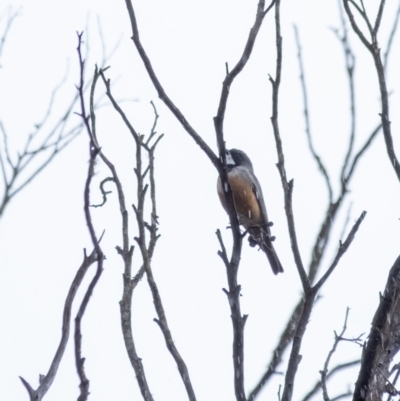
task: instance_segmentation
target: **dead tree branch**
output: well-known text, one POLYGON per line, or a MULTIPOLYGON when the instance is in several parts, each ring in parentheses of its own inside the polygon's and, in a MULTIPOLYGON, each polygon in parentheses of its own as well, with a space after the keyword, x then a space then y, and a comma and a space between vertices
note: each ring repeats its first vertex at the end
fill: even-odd
POLYGON ((140 40, 138 27, 135 12, 131 0, 125 0, 128 11, 130 21, 132 30, 132 39, 141 58, 144 64, 148 74, 160 98, 174 115, 186 131, 194 140, 206 154, 217 169, 219 168, 218 158, 215 154, 202 138, 195 130, 186 119, 179 109, 173 102, 166 93, 160 82, 144 49, 140 40))
MULTIPOLYGON (((151 267, 151 260, 156 242, 158 238, 157 229, 157 217, 154 174, 154 152, 159 141, 163 135, 158 136, 155 142, 150 145, 150 141, 156 134, 154 124, 148 140, 146 142, 144 136, 140 136, 136 131, 125 114, 112 95, 110 89, 110 81, 105 78, 104 73, 100 70, 100 74, 106 87, 106 94, 115 109, 121 117, 135 141, 136 147, 136 163, 135 172, 138 186, 137 189, 137 206, 133 205, 134 210, 138 226, 139 236, 135 238, 142 255, 143 266, 153 298, 158 318, 156 321, 161 329, 168 349, 176 363, 190 400, 193 401, 196 399, 190 379, 189 373, 185 363, 178 351, 171 334, 161 298, 151 267), (151 219, 150 224, 145 221, 144 210, 146 195, 149 186, 143 182, 148 170, 150 173, 150 194, 152 206, 151 219), (149 157, 149 164, 148 169, 144 169, 142 160, 143 158, 142 152, 143 148, 148 153, 149 157), (147 228, 150 232, 150 240, 147 244, 146 235, 147 228)), ((134 287, 128 286, 127 290, 133 290, 134 287)), ((157 112, 154 120, 158 119, 157 112)), ((131 306, 124 303, 126 308, 131 306)))
POLYGON ((4 49, 5 44, 11 28, 15 20, 20 14, 21 11, 21 7, 14 11, 12 7, 10 6, 8 7, 7 7, 5 11, 0 17, 0 22, 4 19, 6 20, 4 29, 2 34, 0 38, 0 68, 2 68, 1 61, 4 49))
POLYGON ((390 270, 384 292, 380 296, 380 301, 372 322, 372 326, 362 354, 361 367, 354 391, 353 401, 369 401, 382 399, 383 393, 385 392, 386 380, 385 376, 388 377, 389 368, 390 364, 400 348, 400 334, 399 330, 400 324, 400 255, 390 270))
POLYGON ((72 305, 76 294, 90 266, 98 260, 98 256, 95 249, 88 257, 85 250, 84 255, 84 260, 77 272, 69 290, 65 303, 63 315, 62 334, 61 340, 51 365, 47 374, 43 376, 41 374, 39 381, 40 383, 38 388, 35 391, 26 380, 21 377, 20 378, 28 392, 31 401, 41 401, 51 386, 55 378, 66 348, 69 337, 71 314, 72 305))
MULTIPOLYGON (((114 165, 105 155, 99 144, 97 136, 96 117, 94 103, 94 96, 97 82, 100 77, 104 78, 104 70, 99 70, 96 66, 92 83, 90 97, 90 120, 84 111, 84 100, 83 96, 81 97, 82 109, 82 114, 87 132, 90 138, 90 143, 91 147, 98 155, 111 172, 112 181, 114 182, 117 189, 118 199, 122 223, 122 248, 118 246, 117 250, 124 262, 123 287, 123 292, 122 299, 120 303, 121 319, 122 332, 129 359, 135 372, 137 381, 144 400, 147 401, 154 401, 148 385, 142 361, 138 355, 133 337, 131 317, 131 308, 133 291, 143 274, 143 269, 139 270, 136 276, 132 278, 132 259, 134 247, 130 245, 129 226, 129 215, 126 208, 125 197, 122 185, 114 165)), ((84 59, 81 63, 81 68, 84 68, 84 59)))
MULTIPOLYGON (((348 187, 360 162, 378 134, 381 128, 381 123, 369 134, 363 146, 352 156, 354 146, 356 123, 356 109, 354 91, 355 57, 349 43, 344 18, 341 18, 341 30, 334 29, 335 34, 342 44, 345 61, 345 67, 347 72, 350 97, 350 116, 351 120, 350 133, 350 138, 340 178, 340 192, 335 199, 328 202, 327 209, 311 252, 311 259, 308 269, 308 279, 312 285, 318 273, 329 242, 331 233, 340 211, 348 194, 348 187)), ((282 360, 283 355, 287 347, 291 343, 303 309, 303 299, 300 299, 293 311, 272 353, 272 357, 264 374, 249 395, 249 400, 254 400, 275 373, 282 360)), ((300 78, 303 95, 306 133, 310 124, 309 119, 310 113, 307 100, 305 73, 300 71, 300 78)), ((278 155, 281 151, 281 156, 277 159, 284 161, 282 146, 282 141, 279 134, 277 141, 278 155)), ((286 182, 286 171, 284 174, 283 187, 292 190, 293 181, 286 182)), ((297 29, 298 58, 302 60, 302 50, 297 29)), ((285 204, 290 205, 286 212, 291 214, 291 199, 285 195, 285 204)), ((277 68, 282 59, 278 49, 277 68)), ((293 233, 294 220, 290 225, 293 233)), ((326 176, 321 171, 329 188, 326 176)), ((299 262, 299 255, 296 260, 296 266, 299 262)), ((273 97, 276 90, 273 85, 273 97)), ((274 131, 279 133, 279 126, 274 131)), ((278 162, 278 170, 282 166, 278 162)), ((280 71, 275 74, 280 77, 280 71)), ((276 45, 279 46, 279 40, 276 45)))
POLYGON ((316 295, 326 281, 332 273, 339 261, 351 244, 367 212, 363 212, 350 231, 344 243, 340 243, 340 245, 336 255, 331 265, 326 272, 316 284, 309 289, 303 288, 305 296, 304 300, 303 309, 293 340, 293 344, 289 359, 288 367, 286 373, 284 390, 282 396, 282 401, 291 401, 298 365, 302 357, 300 354, 302 340, 306 330, 307 325, 310 319, 311 314, 316 295))
POLYGON ((375 23, 373 29, 362 3, 362 9, 353 1, 347 0, 343 0, 344 8, 354 31, 361 41, 371 54, 374 62, 378 78, 381 102, 381 111, 380 115, 387 153, 391 164, 399 181, 400 181, 400 165, 395 152, 391 129, 391 124, 389 114, 389 98, 386 81, 384 65, 382 61, 378 39, 378 33, 384 8, 385 1, 381 0, 375 23), (362 32, 354 17, 350 4, 359 12, 362 18, 367 25, 370 35, 370 41, 368 41, 362 32))
MULTIPOLYGON (((47 108, 41 121, 34 125, 32 132, 28 135, 25 143, 19 151, 15 152, 10 148, 8 139, 10 135, 6 127, 6 123, 0 119, 0 133, 2 137, 0 147, 0 166, 4 189, 0 196, 0 219, 4 213, 6 208, 14 197, 37 177, 52 161, 55 157, 71 143, 81 132, 84 126, 81 120, 78 124, 71 123, 73 112, 79 101, 79 97, 76 93, 54 124, 52 120, 53 110, 59 98, 59 92, 65 85, 68 74, 68 70, 64 77, 51 93, 47 108)), ((0 43, 0 55, 12 22, 18 16, 19 10, 13 13, 9 11, 7 25, 0 43)), ((110 53, 103 53, 103 61, 107 62, 115 50, 115 46, 110 53)), ((89 85, 85 85, 84 92, 89 89, 89 85)))
POLYGON ((328 173, 321 158, 317 153, 314 146, 311 134, 311 129, 309 115, 308 97, 306 84, 305 81, 305 75, 303 63, 302 53, 298 30, 296 25, 294 25, 294 30, 296 42, 298 53, 297 52, 300 74, 300 80, 302 89, 304 110, 305 127, 309 148, 312 155, 317 164, 320 171, 323 176, 328 190, 329 202, 332 203, 333 194, 332 189, 330 178, 328 173))
POLYGON ((219 159, 193 128, 165 92, 140 41, 138 27, 134 10, 130 0, 126 0, 127 7, 133 34, 132 39, 143 62, 150 78, 161 99, 180 122, 187 132, 207 155, 218 171, 222 181, 222 185, 226 192, 230 220, 234 242, 232 254, 227 271, 229 290, 226 292, 230 301, 231 313, 234 335, 233 350, 234 377, 236 400, 241 401, 246 401, 244 389, 244 376, 243 329, 246 318, 241 316, 239 299, 240 287, 237 282, 237 275, 240 258, 242 240, 234 206, 230 187, 227 180, 227 175, 225 155, 225 144, 223 135, 223 127, 226 107, 231 85, 236 76, 242 71, 249 59, 253 49, 255 41, 264 18, 268 11, 273 7, 275 0, 265 9, 265 0, 258 1, 255 21, 252 27, 241 58, 231 72, 228 72, 224 81, 217 114, 214 120, 219 151, 219 159))
MULTIPOLYGON (((328 372, 326 376, 326 381, 329 381, 330 378, 337 373, 342 371, 342 370, 356 366, 360 364, 361 361, 362 360, 358 359, 353 361, 342 364, 337 365, 328 372)), ((313 397, 320 391, 321 387, 321 380, 319 380, 311 390, 306 395, 302 400, 303 401, 308 401, 313 397)), ((331 401, 333 401, 333 397, 331 401)))

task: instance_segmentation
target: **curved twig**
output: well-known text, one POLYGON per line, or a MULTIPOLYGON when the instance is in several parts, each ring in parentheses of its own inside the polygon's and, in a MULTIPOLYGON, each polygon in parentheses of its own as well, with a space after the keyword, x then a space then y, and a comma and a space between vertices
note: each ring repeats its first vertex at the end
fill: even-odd
POLYGON ((76 294, 90 266, 98 260, 98 256, 95 249, 88 257, 84 251, 84 259, 74 278, 65 301, 63 315, 62 334, 60 342, 48 372, 47 375, 41 376, 40 385, 35 391, 26 380, 21 377, 20 378, 28 392, 30 397, 30 401, 41 401, 51 386, 54 380, 67 345, 69 337, 71 314, 72 305, 76 294))

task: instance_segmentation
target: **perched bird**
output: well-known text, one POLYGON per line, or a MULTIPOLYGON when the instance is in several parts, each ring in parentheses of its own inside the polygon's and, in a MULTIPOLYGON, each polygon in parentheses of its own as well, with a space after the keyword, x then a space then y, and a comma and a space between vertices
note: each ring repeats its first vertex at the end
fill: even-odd
MULTIPOLYGON (((239 223, 249 232, 249 242, 252 247, 258 245, 266 254, 274 274, 283 273, 283 269, 272 243, 274 239, 271 235, 270 228, 271 224, 268 220, 266 208, 260 184, 254 173, 252 164, 250 159, 243 151, 236 149, 226 150, 226 163, 228 171, 228 178, 239 223)), ((221 180, 218 178, 217 190, 222 205, 227 212, 227 204, 221 180)))

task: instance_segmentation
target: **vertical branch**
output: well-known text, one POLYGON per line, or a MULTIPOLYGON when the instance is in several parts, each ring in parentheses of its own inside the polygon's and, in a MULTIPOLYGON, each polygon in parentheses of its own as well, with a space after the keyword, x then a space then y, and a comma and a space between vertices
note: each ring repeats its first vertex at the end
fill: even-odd
POLYGON ((97 80, 93 80, 90 99, 90 115, 92 119, 92 125, 91 127, 89 117, 86 112, 84 94, 84 80, 85 60, 83 60, 81 49, 83 32, 78 35, 78 52, 80 68, 80 82, 78 90, 81 107, 81 115, 89 137, 89 149, 90 157, 87 177, 85 185, 84 196, 84 212, 88 228, 92 242, 98 256, 97 270, 86 292, 75 319, 75 356, 78 375, 80 379, 80 390, 79 401, 86 401, 89 394, 89 381, 85 373, 84 366, 85 358, 82 357, 82 343, 81 322, 94 289, 103 271, 103 267, 104 255, 100 246, 100 242, 96 235, 90 210, 90 186, 94 175, 94 171, 96 160, 100 153, 100 149, 97 145, 93 132, 95 128, 94 103, 93 102, 95 86, 97 80))
MULTIPOLYGON (((100 151, 100 157, 110 170, 118 192, 118 199, 122 223, 122 248, 117 245, 117 250, 124 263, 123 284, 123 292, 120 304, 121 327, 125 345, 129 359, 136 375, 137 382, 143 398, 146 401, 154 401, 147 380, 142 360, 138 355, 133 337, 131 308, 133 292, 144 273, 144 269, 140 268, 136 276, 132 277, 132 260, 134 247, 130 245, 129 226, 129 215, 126 207, 125 196, 122 185, 115 167, 102 151, 100 151)), ((101 77, 106 88, 106 94, 113 106, 123 119, 137 145, 139 140, 139 136, 111 94, 111 87, 110 80, 106 79, 104 74, 104 70, 96 68, 95 75, 95 79, 101 77)), ((94 133, 96 143, 98 142, 96 134, 94 133)), ((93 113, 92 118, 95 117, 93 113)))
POLYGON ((151 203, 151 224, 147 223, 144 219, 144 202, 147 186, 143 186, 143 182, 146 172, 142 173, 142 168, 141 164, 137 162, 136 172, 139 184, 138 187, 138 197, 139 201, 138 206, 135 210, 137 218, 139 230, 139 238, 136 238, 141 250, 144 268, 153 299, 158 318, 154 320, 160 328, 165 340, 166 346, 176 363, 182 380, 184 384, 188 397, 189 401, 196 401, 195 393, 190 378, 188 369, 173 340, 158 287, 153 274, 151 263, 155 245, 158 238, 157 231, 156 187, 154 175, 155 168, 154 159, 154 153, 157 145, 163 136, 159 135, 155 142, 150 147, 150 142, 156 134, 155 128, 158 118, 157 112, 153 103, 152 104, 155 115, 154 123, 149 138, 145 143, 143 137, 138 147, 139 153, 143 147, 146 150, 149 156, 150 197, 151 203), (150 239, 147 246, 145 236, 145 231, 146 227, 150 232, 150 239))
POLYGON ((317 164, 320 171, 324 178, 327 187, 329 198, 329 202, 332 203, 333 194, 330 179, 326 169, 320 157, 317 153, 314 147, 311 134, 311 130, 309 116, 308 98, 306 85, 305 78, 302 55, 302 50, 298 30, 296 25, 294 25, 294 29, 296 44, 298 52, 298 58, 300 74, 300 79, 303 97, 304 112, 305 126, 306 134, 310 151, 313 157, 317 164))
POLYGON ((310 288, 310 283, 304 268, 298 245, 293 212, 292 202, 293 180, 289 182, 287 180, 282 140, 280 134, 278 118, 279 100, 279 90, 281 81, 282 61, 282 40, 280 26, 280 0, 276 0, 275 6, 276 45, 277 53, 276 69, 275 80, 270 75, 269 79, 272 85, 272 113, 271 120, 276 144, 278 159, 277 167, 280 174, 284 195, 285 209, 292 250, 297 268, 304 288, 310 288))
POLYGON ((385 53, 384 56, 384 62, 383 62, 385 74, 387 70, 388 60, 392 46, 393 41, 396 31, 397 33, 397 28, 400 15, 400 1, 399 3, 395 17, 390 34, 388 40, 385 53))
POLYGON ((266 15, 275 3, 275 0, 265 9, 265 0, 259 0, 257 7, 256 17, 241 57, 231 72, 228 72, 223 83, 217 114, 214 118, 214 124, 219 152, 219 156, 220 164, 218 169, 225 197, 227 201, 227 207, 233 239, 233 245, 231 258, 229 263, 219 230, 217 234, 222 250, 219 254, 222 258, 225 264, 228 282, 228 290, 224 289, 225 294, 227 295, 231 312, 231 316, 233 331, 233 350, 234 382, 236 401, 245 401, 246 397, 244 387, 244 328, 247 317, 246 315, 242 316, 240 305, 240 295, 241 287, 238 283, 237 278, 241 254, 242 243, 242 239, 231 190, 228 180, 228 175, 226 165, 226 156, 224 136, 224 121, 228 98, 231 86, 234 80, 242 71, 246 65, 251 55, 259 30, 266 15))
POLYGON ((350 308, 347 308, 346 311, 345 319, 342 331, 338 336, 335 330, 335 333, 334 331, 335 339, 334 344, 331 350, 329 351, 328 356, 324 364, 324 367, 322 371, 320 371, 321 377, 321 386, 323 391, 323 395, 324 401, 330 401, 330 399, 328 393, 327 385, 328 369, 331 358, 334 353, 335 353, 339 343, 342 339, 343 336, 347 329, 347 322, 350 308))
MULTIPOLYGON (((391 164, 399 181, 400 181, 400 165, 395 152, 391 130, 391 125, 389 115, 389 102, 385 74, 385 69, 382 61, 377 37, 384 6, 384 0, 381 1, 378 13, 376 19, 375 27, 370 31, 371 37, 371 43, 366 39, 356 22, 349 4, 349 0, 343 0, 344 7, 351 24, 354 31, 371 54, 374 61, 375 67, 377 73, 379 85, 381 101, 381 112, 380 114, 387 153, 391 164)), ((351 3, 360 13, 365 22, 370 26, 368 17, 364 9, 360 10, 352 0, 351 3)))
MULTIPOLYGON (((78 270, 69 290, 65 303, 63 315, 62 335, 60 343, 47 374, 40 378, 40 386, 35 390, 30 386, 28 382, 21 377, 21 380, 28 392, 31 401, 41 401, 51 386, 56 376, 59 365, 63 357, 69 337, 71 313, 72 305, 76 294, 90 266, 97 261, 98 269, 98 273, 90 285, 86 293, 85 298, 81 306, 82 316, 86 306, 89 301, 90 296, 102 270, 102 265, 104 257, 94 230, 89 210, 89 205, 90 183, 93 176, 94 166, 98 151, 90 139, 90 160, 88 173, 84 192, 85 202, 85 216, 92 241, 94 249, 90 256, 87 256, 85 250, 84 260, 81 266, 78 270)), ((77 89, 81 100, 81 115, 88 128, 88 132, 90 132, 90 127, 86 116, 84 100, 84 80, 83 78, 84 64, 81 53, 82 34, 78 35, 79 40, 78 49, 79 60, 81 69, 80 83, 77 89)), ((88 383, 87 379, 84 375, 83 364, 83 360, 80 356, 80 346, 81 334, 79 328, 75 333, 75 344, 78 346, 76 355, 80 357, 77 361, 77 367, 81 377, 85 379, 85 383, 81 382, 81 395, 80 399, 84 400, 88 387, 88 383)))
POLYGON ((355 73, 355 57, 350 45, 348 38, 348 31, 341 4, 341 0, 338 0, 338 4, 342 33, 337 29, 333 31, 338 39, 341 43, 344 54, 345 64, 347 75, 349 88, 350 102, 350 117, 351 121, 350 132, 350 138, 348 147, 341 173, 342 192, 347 185, 346 175, 353 149, 356 131, 356 117, 355 94, 354 71, 355 73))
MULTIPOLYGON (((304 293, 304 298, 302 310, 293 340, 293 344, 289 360, 282 397, 282 401, 290 401, 292 398, 296 373, 301 357, 300 353, 302 341, 310 317, 317 292, 324 281, 317 283, 316 286, 312 287, 303 266, 298 246, 293 216, 292 199, 293 181, 288 182, 286 176, 282 143, 279 131, 278 116, 278 103, 279 87, 281 79, 282 59, 282 39, 280 33, 280 1, 277 1, 275 5, 276 37, 277 52, 276 75, 275 80, 270 76, 270 80, 273 90, 273 107, 271 120, 273 127, 277 149, 278 157, 278 169, 280 173, 283 188, 285 196, 285 208, 293 253, 297 268, 302 282, 304 293)), ((332 265, 328 270, 326 274, 327 277, 331 274, 339 259, 347 249, 353 238, 353 230, 349 236, 344 245, 340 247, 337 257, 332 265)), ((356 226, 356 231, 362 220, 362 216, 356 226)))
MULTIPOLYGON (((344 163, 347 167, 345 176, 340 178, 341 190, 335 201, 328 202, 326 212, 315 241, 311 254, 311 259, 308 270, 308 276, 310 283, 314 283, 316 277, 321 267, 322 258, 325 254, 330 238, 332 230, 340 210, 344 203, 345 198, 348 194, 347 187, 354 175, 356 168, 380 131, 382 125, 379 125, 370 133, 365 142, 352 158, 352 149, 354 146, 355 122, 355 103, 350 100, 350 103, 354 105, 354 114, 352 105, 350 111, 352 120, 351 127, 351 136, 344 163)), ((304 300, 302 297, 295 307, 282 332, 279 340, 272 353, 272 357, 264 374, 249 395, 249 401, 253 401, 272 377, 276 374, 276 370, 283 360, 283 354, 291 342, 294 336, 302 314, 304 300)), ((340 39, 342 43, 346 61, 345 66, 352 78, 349 77, 349 85, 354 79, 354 62, 352 53, 344 30, 344 36, 340 37, 337 30, 333 30, 340 39)), ((282 143, 279 135, 277 142, 278 157, 281 162, 277 166, 284 165, 284 157, 282 149, 282 143)), ((287 183, 285 169, 281 170, 284 178, 283 183, 284 190, 292 185, 292 181, 287 183)), ((277 66, 282 62, 279 56, 282 53, 277 52, 277 66)), ((273 94, 278 90, 277 86, 272 80, 273 88, 273 94)), ((277 107, 273 109, 273 118, 279 112, 277 107)), ((279 133, 279 126, 275 123, 274 133, 279 133)), ((293 218, 291 209, 289 206, 289 214, 291 221, 293 218)), ((354 85, 350 89, 350 96, 354 89, 354 85)), ((344 174, 345 168, 343 168, 341 174, 344 174)), ((342 20, 342 26, 345 31, 345 28, 342 20)), ((291 200, 289 197, 289 205, 291 205, 291 200)), ((287 199, 286 192, 285 193, 285 199, 287 199)), ((276 99, 275 95, 272 99, 276 99)))
MULTIPOLYGON (((127 256, 123 256, 129 266, 124 275, 124 294, 121 303, 121 314, 123 321, 123 329, 126 346, 136 373, 141 375, 138 379, 144 400, 153 400, 148 388, 140 358, 137 357, 132 335, 131 321, 131 307, 132 293, 140 277, 145 273, 147 277, 158 317, 156 321, 160 327, 168 348, 176 363, 190 400, 195 401, 196 399, 187 368, 174 343, 167 321, 165 312, 161 298, 151 267, 151 261, 157 239, 157 216, 155 192, 154 165, 154 152, 157 145, 162 136, 158 137, 154 144, 150 146, 150 141, 155 135, 155 125, 146 143, 144 137, 138 134, 112 95, 110 89, 110 81, 105 78, 103 71, 99 71, 106 88, 106 93, 113 106, 120 116, 131 134, 136 144, 136 164, 135 171, 137 182, 137 206, 133 205, 136 217, 139 235, 135 239, 142 254, 143 266, 136 277, 130 280, 132 256, 130 251, 127 256), (145 220, 144 211, 146 196, 149 186, 145 181, 145 177, 148 171, 150 172, 150 194, 152 202, 151 225, 145 220), (149 167, 143 171, 142 150, 145 149, 149 155, 149 167), (150 230, 150 242, 146 238, 146 230, 150 230)), ((124 251, 119 248, 119 254, 126 255, 124 251)), ((156 121, 158 116, 156 113, 156 121)))

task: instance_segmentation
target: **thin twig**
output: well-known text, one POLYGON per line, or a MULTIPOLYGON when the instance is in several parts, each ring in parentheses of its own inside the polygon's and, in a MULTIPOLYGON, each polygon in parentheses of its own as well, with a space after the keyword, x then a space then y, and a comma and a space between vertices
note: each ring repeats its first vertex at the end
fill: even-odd
POLYGON ((398 23, 400 15, 400 2, 399 2, 397 10, 395 17, 389 37, 384 56, 384 63, 383 61, 384 68, 385 74, 387 70, 389 56, 391 51, 393 41, 395 34, 397 31, 398 23))
MULTIPOLYGON (((20 14, 22 7, 20 7, 15 11, 13 13, 11 5, 9 6, 3 15, 0 19, 0 21, 4 18, 8 19, 7 20, 3 33, 0 39, 0 62, 1 62, 1 58, 4 50, 4 48, 9 32, 14 21, 20 14)), ((1 67, 1 63, 0 64, 0 69, 1 67)))
MULTIPOLYGON (((329 371, 326 377, 327 381, 335 374, 345 369, 360 365, 361 360, 359 359, 358 359, 353 361, 337 365, 329 371)), ((309 392, 305 396, 301 401, 309 401, 312 397, 316 395, 321 388, 321 380, 319 380, 309 392)), ((333 397, 331 401, 333 401, 333 397)))
POLYGON ((363 211, 353 226, 344 242, 340 242, 340 245, 336 255, 331 265, 326 272, 315 285, 314 288, 319 291, 323 285, 332 273, 341 258, 348 249, 354 239, 357 232, 366 215, 367 211, 363 211))
POLYGON ((322 371, 320 371, 321 377, 321 386, 323 391, 323 395, 324 401, 330 401, 329 395, 328 394, 327 383, 328 371, 329 365, 331 358, 336 351, 337 348, 343 336, 347 329, 347 322, 350 309, 351 308, 347 307, 346 312, 344 324, 342 330, 342 332, 338 335, 334 331, 335 339, 332 349, 329 352, 322 371))
POLYGON ((114 182, 114 178, 112 177, 107 177, 101 181, 99 187, 102 194, 103 199, 102 203, 98 204, 93 204, 89 206, 94 207, 96 207, 95 208, 104 206, 107 201, 107 195, 112 193, 112 191, 107 191, 104 189, 104 185, 108 182, 114 182))
MULTIPOLYGON (((73 111, 77 104, 78 100, 78 94, 74 95, 64 112, 56 122, 48 128, 49 122, 53 113, 53 109, 59 96, 59 91, 65 84, 68 74, 68 67, 66 72, 60 83, 56 85, 52 92, 46 109, 44 115, 39 122, 35 124, 33 132, 29 134, 22 150, 19 151, 13 161, 10 155, 4 123, 0 122, 0 128, 2 132, 4 145, 0 147, 0 165, 5 185, 4 192, 0 201, 0 218, 4 213, 6 208, 12 199, 41 173, 61 151, 65 149, 81 132, 83 128, 83 124, 81 121, 72 127, 69 125, 73 111)), ((113 52, 109 54, 103 54, 103 61, 106 62, 113 52)), ((88 83, 84 88, 84 93, 89 87, 88 83)), ((96 107, 101 99, 96 102, 96 107)))
POLYGON ((353 150, 356 132, 356 115, 355 92, 355 84, 354 80, 356 59, 349 42, 348 35, 348 31, 342 7, 341 6, 341 0, 338 0, 338 4, 342 33, 340 33, 338 29, 332 29, 335 35, 341 43, 344 54, 349 89, 350 101, 350 117, 351 121, 350 126, 350 134, 349 143, 341 171, 341 176, 342 194, 347 188, 347 182, 345 178, 345 174, 348 167, 353 150))
MULTIPOLYGON (((384 0, 381 0, 380 6, 375 24, 377 29, 371 32, 371 42, 368 42, 362 33, 355 20, 349 5, 349 1, 354 5, 354 1, 348 0, 343 0, 344 7, 354 31, 371 54, 373 58, 378 78, 379 84, 381 103, 381 113, 380 113, 386 148, 389 160, 399 181, 400 181, 400 164, 397 158, 394 146, 391 130, 391 125, 389 113, 389 101, 384 66, 382 62, 379 45, 377 39, 377 31, 379 27, 381 15, 383 11, 384 0)), ((364 9, 363 14, 365 21, 369 21, 364 9)))
POLYGON ((329 175, 320 157, 315 150, 311 134, 310 120, 309 116, 308 97, 306 84, 305 79, 305 74, 303 65, 302 52, 298 30, 296 25, 294 25, 295 40, 296 42, 298 59, 300 74, 300 79, 303 97, 304 116, 305 122, 305 129, 309 147, 309 149, 313 157, 316 162, 321 173, 324 178, 327 187, 329 199, 329 202, 332 203, 333 194, 329 175))
MULTIPOLYGON (((82 54, 82 33, 78 35, 78 52, 80 71, 80 83, 77 88, 81 106, 81 116, 89 137, 89 151, 90 157, 88 170, 84 193, 84 212, 87 225, 93 245, 98 256, 97 269, 96 273, 89 285, 81 304, 75 319, 75 361, 80 382, 80 393, 78 401, 86 401, 89 394, 89 381, 85 373, 84 366, 85 359, 82 356, 82 345, 81 322, 93 291, 103 271, 103 267, 104 255, 100 246, 100 241, 97 236, 94 227, 90 210, 90 188, 93 177, 96 160, 101 150, 98 146, 93 135, 93 126, 90 125, 90 120, 86 112, 84 96, 84 82, 85 64, 82 54)), ((91 96, 91 102, 90 106, 91 112, 91 117, 93 117, 93 96, 91 96)), ((93 94, 96 82, 93 80, 91 91, 93 94)))
POLYGON ((310 289, 310 283, 304 268, 299 249, 296 232, 292 204, 293 180, 288 181, 286 172, 282 141, 279 128, 278 115, 279 88, 281 82, 282 60, 282 40, 280 26, 280 0, 277 0, 275 4, 276 47, 277 51, 276 71, 275 78, 269 77, 272 87, 272 113, 271 120, 276 144, 278 159, 277 167, 279 172, 284 193, 285 210, 287 221, 292 251, 298 272, 302 282, 303 288, 310 289))

